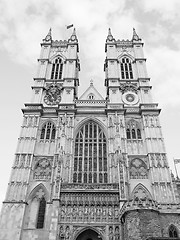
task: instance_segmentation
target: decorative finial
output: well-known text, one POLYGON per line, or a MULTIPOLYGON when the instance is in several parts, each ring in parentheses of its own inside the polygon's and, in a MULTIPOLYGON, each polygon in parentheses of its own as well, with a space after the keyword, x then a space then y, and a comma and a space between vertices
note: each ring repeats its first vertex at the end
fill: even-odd
POLYGON ((71 36, 69 40, 75 42, 73 41, 78 41, 76 34, 76 29, 74 28, 71 36))
POLYGON ((93 79, 91 79, 90 82, 90 86, 93 86, 93 79))
POLYGON ((48 33, 45 38, 46 39, 42 39, 45 41, 51 41, 52 39, 51 32, 51 28, 50 28, 48 33))
POLYGON ((132 40, 136 40, 135 41, 141 40, 137 34, 135 28, 133 28, 133 35, 132 40))
POLYGON ((76 29, 74 27, 72 35, 76 35, 76 29))
POLYGON ((112 35, 111 30, 109 27, 108 31, 108 35, 106 41, 106 42, 109 41, 115 41, 115 40, 112 35))
POLYGON ((110 36, 111 35, 112 37, 111 30, 109 27, 108 32, 108 36, 110 36))

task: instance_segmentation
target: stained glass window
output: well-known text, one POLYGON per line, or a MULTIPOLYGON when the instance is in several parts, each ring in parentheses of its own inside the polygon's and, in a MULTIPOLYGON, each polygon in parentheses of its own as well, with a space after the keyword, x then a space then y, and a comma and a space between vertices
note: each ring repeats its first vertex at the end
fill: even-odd
POLYGON ((83 125, 77 134, 75 139, 74 156, 74 164, 73 183, 108 183, 107 164, 107 152, 106 147, 107 149, 106 139, 105 135, 100 126, 96 122, 90 121, 83 125))

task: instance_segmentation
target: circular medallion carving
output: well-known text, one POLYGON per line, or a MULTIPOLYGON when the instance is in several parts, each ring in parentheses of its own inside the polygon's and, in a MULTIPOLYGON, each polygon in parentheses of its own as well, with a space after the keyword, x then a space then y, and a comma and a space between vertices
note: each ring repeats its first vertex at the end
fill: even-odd
POLYGON ((46 89, 46 93, 44 97, 44 102, 48 105, 56 105, 60 103, 61 99, 61 91, 62 87, 56 84, 49 84, 46 89))
POLYGON ((133 92, 129 91, 127 92, 122 95, 122 99, 125 104, 132 105, 137 104, 137 103, 139 100, 137 94, 133 92))

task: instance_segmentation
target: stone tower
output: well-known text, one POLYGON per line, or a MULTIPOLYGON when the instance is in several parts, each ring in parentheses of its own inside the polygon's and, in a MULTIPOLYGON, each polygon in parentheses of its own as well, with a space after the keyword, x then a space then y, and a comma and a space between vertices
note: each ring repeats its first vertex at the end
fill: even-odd
POLYGON ((106 58, 104 66, 105 76, 106 98, 104 99, 94 86, 92 81, 82 96, 78 97, 80 63, 78 58, 79 46, 75 29, 69 39, 64 41, 53 41, 50 30, 41 44, 41 53, 38 62, 38 70, 32 88, 32 101, 26 104, 23 110, 23 122, 11 174, 7 192, 1 213, 0 224, 0 240, 36 240, 124 240, 157 239, 179 237, 180 222, 179 197, 176 183, 172 181, 167 159, 159 118, 160 110, 157 103, 152 101, 150 80, 146 70, 146 60, 143 54, 143 42, 133 28, 133 35, 131 40, 115 40, 109 29, 105 45, 106 58))

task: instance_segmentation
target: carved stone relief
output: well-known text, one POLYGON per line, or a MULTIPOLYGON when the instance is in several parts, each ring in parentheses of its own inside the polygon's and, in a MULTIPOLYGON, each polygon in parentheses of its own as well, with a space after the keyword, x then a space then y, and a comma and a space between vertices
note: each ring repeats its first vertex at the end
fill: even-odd
POLYGON ((45 97, 44 98, 44 102, 48 105, 56 105, 60 103, 61 99, 61 97, 62 85, 53 83, 49 84, 47 84, 46 89, 45 97))
POLYGON ((133 179, 144 179, 148 178, 148 172, 146 164, 140 159, 134 159, 131 161, 130 168, 130 178, 133 179))
POLYGON ((50 161, 45 158, 44 158, 40 160, 39 160, 35 167, 34 171, 33 178, 37 180, 49 180, 51 177, 51 166, 50 161))
POLYGON ((59 217, 59 221, 62 222, 115 222, 113 221, 118 222, 119 220, 119 194, 98 194, 88 193, 84 194, 78 193, 68 194, 63 193, 65 194, 61 194, 61 211, 59 217))

